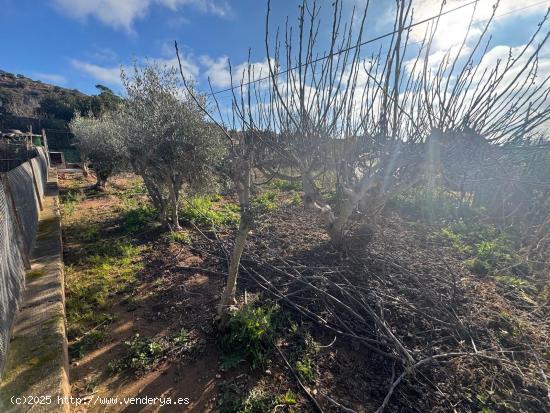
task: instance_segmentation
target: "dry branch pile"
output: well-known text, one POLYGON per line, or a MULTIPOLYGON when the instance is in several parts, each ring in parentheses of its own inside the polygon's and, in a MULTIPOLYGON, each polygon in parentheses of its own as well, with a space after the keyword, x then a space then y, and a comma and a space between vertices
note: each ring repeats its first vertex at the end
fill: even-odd
MULTIPOLYGON (((363 405, 371 398, 379 399, 380 410, 399 411, 399 407, 407 406, 415 411, 473 411, 480 405, 494 406, 513 411, 547 411, 550 407, 549 387, 544 372, 550 368, 547 345, 550 341, 550 325, 546 320, 549 309, 515 301, 514 296, 502 297, 492 280, 474 277, 453 255, 450 249, 429 235, 427 230, 403 221, 397 216, 385 217, 380 221, 378 230, 370 232, 367 240, 360 225, 344 253, 333 249, 322 231, 308 226, 300 208, 282 208, 270 216, 268 221, 259 223, 258 231, 251 234, 248 249, 242 261, 242 273, 246 274, 248 287, 257 286, 299 317, 310 321, 337 336, 337 346, 347 343, 379 371, 377 388, 360 400, 349 400, 349 395, 339 394, 337 398, 344 406, 348 402, 363 405)), ((214 256, 225 257, 220 252, 220 240, 200 246, 214 256)))

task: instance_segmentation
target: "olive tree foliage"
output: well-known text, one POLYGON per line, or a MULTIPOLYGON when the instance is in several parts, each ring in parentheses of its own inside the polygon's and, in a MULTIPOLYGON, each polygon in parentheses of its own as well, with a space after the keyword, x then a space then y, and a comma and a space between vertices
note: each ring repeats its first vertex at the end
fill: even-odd
POLYGON ((108 178, 114 173, 127 169, 127 158, 124 143, 119 132, 119 115, 116 113, 105 113, 97 118, 91 115, 85 116, 76 113, 69 124, 69 128, 74 135, 76 144, 80 152, 84 164, 91 162, 96 174, 96 188, 100 190, 105 189, 108 178))
MULTIPOLYGON (((152 201, 165 221, 175 230, 179 229, 178 208, 183 191, 205 191, 216 183, 216 169, 222 159, 225 149, 218 129, 212 124, 206 121, 205 115, 197 103, 183 87, 175 68, 147 65, 142 68, 135 66, 131 74, 122 71, 122 79, 127 95, 123 106, 121 120, 122 137, 130 165, 136 174, 142 177, 152 201)), ((197 94, 199 100, 206 106, 206 96, 197 94)))

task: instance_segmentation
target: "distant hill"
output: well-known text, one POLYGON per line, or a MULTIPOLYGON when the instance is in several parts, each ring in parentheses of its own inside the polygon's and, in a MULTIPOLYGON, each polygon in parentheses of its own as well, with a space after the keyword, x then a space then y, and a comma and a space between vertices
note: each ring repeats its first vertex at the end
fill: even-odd
POLYGON ((75 89, 69 89, 28 78, 22 75, 9 73, 0 69, 0 131, 10 129, 18 129, 22 131, 28 131, 31 126, 34 132, 45 128, 48 135, 48 140, 51 148, 70 147, 72 136, 67 125, 76 112, 98 116, 105 111, 113 109, 121 102, 121 98, 113 93, 108 87, 101 85, 96 85, 99 94, 89 96, 75 89))
POLYGON ((40 112, 41 103, 48 97, 55 96, 63 100, 72 101, 78 100, 88 96, 75 89, 68 89, 57 86, 44 83, 38 80, 33 80, 24 76, 19 74, 15 74, 0 70, 0 114, 12 115, 16 117, 29 118, 35 118, 44 117, 46 114, 40 112))

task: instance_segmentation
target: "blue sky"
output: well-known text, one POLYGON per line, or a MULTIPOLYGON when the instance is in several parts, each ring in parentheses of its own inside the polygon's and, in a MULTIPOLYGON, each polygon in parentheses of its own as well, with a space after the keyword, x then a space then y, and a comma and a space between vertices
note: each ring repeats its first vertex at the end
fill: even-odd
MULTIPOLYGON (((185 70, 197 80, 200 88, 207 88, 206 78, 210 76, 216 89, 227 87, 227 57, 236 66, 244 62, 251 47, 253 61, 260 62, 265 61, 264 36, 266 1, 262 0, 12 0, 0 0, 0 69, 70 88, 75 88, 87 93, 95 93, 94 85, 100 83, 121 91, 118 76, 120 65, 129 66, 135 58, 139 61, 147 58, 171 64, 174 58, 173 41, 177 40, 183 52, 185 70)), ((520 46, 526 42, 550 3, 537 0, 502 0, 498 18, 492 29, 494 47, 520 46)), ((461 37, 461 31, 471 12, 471 8, 467 8, 446 18, 433 53, 452 47, 461 37)), ((392 29, 391 6, 395 2, 388 0, 373 0, 368 22, 367 39, 392 29)), ((299 0, 272 0, 272 22, 283 25, 285 16, 297 17, 299 0)), ((415 20, 436 14, 440 0, 415 0, 415 20)), ((476 20, 479 27, 490 12, 494 0, 480 0, 476 20)), ((354 4, 363 4, 366 0, 343 0, 348 14, 354 4)), ((448 0, 448 9, 469 1, 464 0, 448 0)), ((328 10, 330 0, 320 0, 328 10)))

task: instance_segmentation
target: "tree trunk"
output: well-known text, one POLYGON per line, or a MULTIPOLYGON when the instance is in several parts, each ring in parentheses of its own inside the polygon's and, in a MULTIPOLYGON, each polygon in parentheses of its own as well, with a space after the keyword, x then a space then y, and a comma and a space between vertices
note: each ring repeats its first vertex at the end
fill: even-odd
POLYGON ((227 284, 222 296, 222 298, 218 310, 218 314, 221 318, 229 307, 236 304, 236 297, 235 299, 236 292, 237 280, 241 257, 245 247, 246 241, 252 220, 249 212, 245 212, 241 216, 240 224, 231 256, 228 274, 227 284))
POLYGON ((80 156, 80 164, 82 171, 84 177, 87 178, 89 175, 88 164, 88 160, 86 155, 81 151, 80 156))
POLYGON ((173 184, 170 182, 169 187, 171 207, 171 215, 172 231, 178 231, 182 229, 179 223, 178 204, 178 196, 177 191, 173 184))
POLYGON ((306 170, 302 170, 301 173, 304 196, 303 202, 305 207, 309 209, 314 208, 317 200, 317 192, 313 182, 313 178, 312 178, 310 173, 306 170))
POLYGON ((110 176, 110 172, 102 171, 96 171, 96 180, 95 189, 101 191, 105 191, 108 178, 110 176))
POLYGON ((337 216, 328 226, 328 233, 330 237, 333 244, 337 246, 341 246, 345 238, 345 227, 354 211, 357 207, 358 201, 352 198, 348 198, 343 202, 340 210, 337 216))

